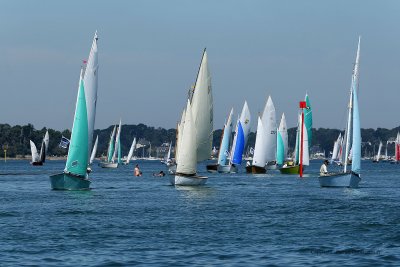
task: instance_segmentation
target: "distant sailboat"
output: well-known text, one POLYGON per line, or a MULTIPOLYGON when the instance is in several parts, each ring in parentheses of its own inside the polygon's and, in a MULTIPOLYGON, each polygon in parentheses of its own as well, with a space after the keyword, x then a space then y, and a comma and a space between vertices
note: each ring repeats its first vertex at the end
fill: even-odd
POLYGON ((180 144, 179 147, 177 161, 177 166, 175 175, 170 176, 170 181, 172 185, 183 185, 187 186, 196 185, 202 185, 206 183, 208 177, 201 176, 197 176, 197 161, 196 140, 196 129, 193 118, 192 113, 192 109, 189 99, 187 103, 185 115, 185 120, 183 124, 182 131, 180 134, 179 139, 180 144))
POLYGON ((89 162, 90 166, 92 164, 95 158, 97 151, 98 141, 98 137, 97 135, 92 151, 91 156, 89 162))
POLYGON ((237 166, 241 164, 244 150, 247 143, 247 141, 250 130, 251 117, 249 108, 248 107, 247 101, 245 101, 240 117, 237 122, 233 141, 230 155, 230 159, 229 166, 230 164, 229 172, 235 173, 239 171, 237 166))
POLYGON ((307 92, 305 96, 306 108, 304 112, 304 122, 307 132, 308 142, 308 146, 309 150, 311 150, 312 144, 312 127, 313 123, 312 116, 312 109, 311 104, 308 93, 307 92))
POLYGON ((330 159, 331 164, 335 162, 336 163, 339 165, 342 165, 342 160, 341 162, 343 147, 343 138, 340 132, 339 135, 337 139, 334 143, 332 155, 331 160, 330 159))
POLYGON ((136 147, 136 137, 134 138, 129 151, 128 155, 124 164, 127 165, 129 165, 131 159, 132 159, 134 151, 135 151, 136 147))
POLYGON ((287 126, 285 116, 283 112, 277 134, 277 164, 282 165, 283 165, 286 160, 287 160, 288 150, 288 141, 287 126))
POLYGON ((221 138, 220 146, 218 154, 217 162, 206 166, 208 172, 217 172, 219 168, 222 172, 223 166, 229 165, 228 162, 229 151, 230 141, 232 133, 232 122, 233 108, 232 108, 225 124, 222 131, 221 138), (221 165, 221 168, 218 167, 221 165))
POLYGON ((319 180, 321 187, 347 187, 356 188, 361 180, 360 176, 361 166, 361 134, 359 114, 358 99, 357 95, 358 87, 359 68, 360 46, 360 40, 359 38, 356 60, 354 67, 350 91, 349 108, 348 113, 346 133, 346 137, 344 161, 344 167, 343 172, 337 173, 330 173, 319 176, 319 180), (348 156, 350 153, 351 149, 351 171, 347 171, 348 156))
POLYGON ((120 148, 119 137, 120 133, 121 121, 120 122, 119 127, 114 126, 113 130, 110 137, 108 149, 107 153, 107 157, 105 161, 99 163, 99 166, 103 168, 118 168, 119 161, 116 161, 117 155, 120 159, 121 152, 119 152, 120 148))
POLYGON ((396 163, 396 164, 400 162, 400 133, 398 132, 396 137, 395 144, 395 157, 393 161, 391 161, 392 164, 396 163))
POLYGON ((380 141, 378 149, 378 152, 373 161, 375 163, 379 163, 381 156, 381 152, 383 145, 382 141, 380 141))
POLYGON ((269 96, 266 103, 262 116, 258 118, 258 123, 256 139, 253 160, 251 165, 246 166, 246 171, 249 173, 266 173, 266 165, 272 166, 276 164, 276 158, 277 136, 276 138, 277 131, 275 109, 274 105, 270 96, 269 96))
POLYGON ((49 135, 47 130, 41 144, 40 154, 39 154, 35 145, 33 141, 30 140, 30 143, 32 158, 31 164, 34 166, 42 166, 45 161, 48 149, 49 139, 49 135))
POLYGON ((299 113, 298 120, 298 126, 296 136, 296 142, 294 156, 294 162, 286 162, 280 169, 281 174, 300 174, 300 164, 302 160, 303 167, 309 165, 309 150, 308 133, 306 128, 306 124, 302 122, 302 117, 299 113), (304 138, 301 140, 301 136, 304 138), (300 153, 303 152, 303 154, 300 153))

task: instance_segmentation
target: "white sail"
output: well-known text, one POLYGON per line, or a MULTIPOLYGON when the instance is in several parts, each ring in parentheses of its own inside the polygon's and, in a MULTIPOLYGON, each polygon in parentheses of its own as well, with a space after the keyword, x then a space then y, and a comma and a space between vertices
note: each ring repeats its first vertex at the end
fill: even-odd
POLYGON ((171 159, 171 153, 172 147, 172 143, 171 141, 169 147, 168 152, 166 158, 166 162, 171 159))
POLYGON ((183 131, 181 133, 180 138, 179 153, 176 172, 182 174, 191 175, 196 173, 197 165, 197 154, 195 149, 196 145, 196 128, 194 124, 192 113, 192 108, 189 100, 188 99, 186 110, 185 119, 183 127, 183 131))
POLYGON ((302 132, 303 130, 303 154, 302 163, 304 166, 308 166, 309 164, 309 151, 308 138, 308 134, 307 129, 305 123, 303 123, 302 132))
POLYGON ((98 53, 97 40, 98 42, 97 30, 93 39, 92 45, 86 67, 83 79, 85 90, 85 95, 87 112, 88 126, 88 154, 89 156, 92 148, 93 134, 95 122, 96 106, 97 100, 98 78, 98 53))
POLYGON ((252 165, 260 167, 264 167, 267 161, 266 157, 267 155, 266 151, 266 147, 268 135, 264 126, 262 120, 259 116, 258 118, 258 122, 254 152, 253 161, 252 165))
POLYGON ((45 151, 47 156, 47 154, 49 145, 49 136, 48 129, 46 132, 43 140, 45 144, 45 149, 46 147, 45 151))
POLYGON ((210 158, 212 149, 213 129, 213 101, 211 83, 211 76, 208 67, 208 62, 207 53, 205 49, 203 55, 195 85, 193 95, 191 101, 192 112, 194 122, 196 129, 197 158, 199 162, 210 158))
POLYGON ((284 146, 284 159, 286 160, 288 152, 288 139, 287 126, 285 116, 285 115, 283 112, 280 123, 279 128, 278 130, 282 138, 284 146))
POLYGON ((179 149, 181 145, 181 141, 182 139, 181 137, 183 132, 184 120, 185 122, 186 109, 184 109, 182 113, 181 119, 178 125, 177 130, 177 142, 175 154, 175 159, 176 163, 178 161, 179 153, 179 149))
POLYGON ((239 140, 237 138, 238 134, 237 135, 238 127, 238 123, 239 121, 241 125, 243 130, 244 137, 244 141, 243 152, 246 145, 248 137, 250 131, 250 127, 251 117, 247 102, 246 100, 242 109, 241 114, 235 128, 235 134, 233 140, 231 151, 230 156, 231 154, 231 158, 230 161, 232 161, 232 158, 235 153, 237 141, 239 140))
POLYGON ((247 101, 245 101, 240 118, 245 138, 245 148, 247 143, 249 132, 250 134, 250 130, 251 116, 250 111, 248 106, 247 101))
POLYGON ((90 158, 89 164, 92 164, 95 158, 97 152, 98 140, 98 136, 97 136, 94 144, 90 158))
POLYGON ((134 151, 136 148, 136 137, 135 137, 130 148, 126 161, 126 162, 128 165, 133 155, 134 151))
POLYGON ((377 155, 376 156, 376 160, 379 161, 380 160, 382 147, 383 145, 381 141, 380 142, 377 155))
POLYGON ((34 141, 33 143, 30 139, 30 143, 32 158, 32 162, 38 162, 40 158, 36 147, 34 143, 34 141))
POLYGON ((341 146, 341 142, 342 136, 341 138, 341 133, 340 133, 337 139, 334 143, 332 155, 331 162, 335 160, 338 160, 340 147, 341 146))
POLYGON ((264 143, 265 158, 266 162, 276 161, 277 134, 276 131, 277 127, 276 122, 276 114, 274 105, 272 100, 270 96, 269 96, 266 103, 261 119, 263 125, 265 129, 265 145, 264 143))
POLYGON ((121 120, 120 120, 117 132, 115 146, 114 153, 112 158, 112 162, 114 162, 118 155, 120 147, 119 143, 120 143, 121 126, 121 120))

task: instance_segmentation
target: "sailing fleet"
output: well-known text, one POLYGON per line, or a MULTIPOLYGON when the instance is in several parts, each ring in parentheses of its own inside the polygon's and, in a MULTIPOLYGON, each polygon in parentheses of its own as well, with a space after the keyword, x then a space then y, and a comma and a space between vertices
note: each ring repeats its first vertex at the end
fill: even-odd
MULTIPOLYGON (((163 162, 169 170, 170 184, 178 186, 191 186, 204 185, 209 177, 199 174, 198 163, 209 159, 212 154, 219 155, 215 162, 207 165, 207 171, 227 174, 239 172, 244 158, 244 154, 249 136, 252 117, 246 100, 237 119, 234 122, 234 108, 230 110, 223 127, 219 150, 212 147, 213 137, 213 122, 214 114, 211 75, 209 68, 207 51, 204 49, 194 85, 185 99, 185 106, 178 120, 174 148, 175 156, 172 156, 173 141, 169 143, 168 152, 163 162)), ((257 117, 257 129, 253 157, 246 160, 245 171, 250 174, 261 174, 278 169, 283 174, 297 174, 301 176, 310 162, 310 150, 312 142, 312 111, 309 94, 306 94, 304 100, 300 101, 298 117, 295 146, 291 155, 288 145, 288 132, 285 114, 282 112, 278 126, 275 107, 271 96, 267 97, 263 111, 257 117)), ((98 36, 95 32, 88 60, 80 71, 74 119, 66 164, 63 172, 50 176, 51 188, 59 190, 85 190, 90 189, 91 180, 89 178, 90 168, 96 156, 99 136, 93 142, 96 111, 98 80, 98 36)), ((353 69, 349 97, 347 124, 344 134, 340 133, 333 145, 333 150, 330 162, 343 167, 339 172, 320 174, 319 179, 321 187, 357 187, 361 179, 361 143, 360 120, 358 103, 360 45, 359 39, 355 64, 353 69)), ((121 139, 122 126, 121 121, 111 129, 106 158, 98 164, 103 168, 116 168, 130 163, 137 145, 136 137, 134 137, 127 156, 122 160, 121 139)), ((39 154, 33 141, 30 141, 32 157, 32 165, 38 166, 44 164, 49 143, 49 135, 47 131, 42 142, 39 154)), ((395 162, 400 161, 400 133, 395 140, 395 162)), ((383 145, 381 141, 374 162, 379 162, 383 145)))

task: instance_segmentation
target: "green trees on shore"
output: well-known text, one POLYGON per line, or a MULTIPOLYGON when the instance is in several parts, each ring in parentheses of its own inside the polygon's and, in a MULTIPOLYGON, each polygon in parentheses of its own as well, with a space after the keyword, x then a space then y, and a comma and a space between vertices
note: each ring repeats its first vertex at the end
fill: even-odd
MULTIPOLYGON (((30 149, 29 140, 32 140, 38 147, 41 143, 46 131, 49 130, 50 141, 49 146, 49 155, 61 156, 66 155, 68 150, 58 147, 62 135, 69 138, 71 134, 69 130, 59 131, 45 128, 37 129, 31 124, 21 126, 19 125, 11 126, 8 124, 0 124, 0 146, 8 145, 7 155, 14 158, 18 155, 30 155, 30 149)), ((150 143, 154 149, 164 143, 172 142, 175 143, 175 129, 168 129, 151 127, 142 124, 136 125, 122 125, 121 140, 123 154, 127 153, 134 137, 143 142, 150 143)), ((393 129, 376 128, 378 129, 362 129, 362 139, 365 144, 363 152, 367 151, 372 151, 374 144, 377 145, 381 141, 385 142, 395 137, 400 128, 399 126, 393 129)), ((340 130, 334 129, 319 128, 313 130, 313 136, 312 145, 318 145, 322 151, 325 151, 327 156, 339 134, 340 130)), ((94 135, 99 135, 98 156, 106 152, 110 135, 113 127, 113 125, 105 129, 99 129, 95 130, 94 135)), ((221 138, 222 131, 219 129, 214 131, 213 142, 213 146, 219 147, 221 138)), ((295 143, 295 128, 289 128, 289 147, 293 147, 295 143)), ((251 132, 248 141, 248 146, 254 147, 255 139, 255 133, 251 132)), ((394 149, 389 146, 390 153, 394 149)))

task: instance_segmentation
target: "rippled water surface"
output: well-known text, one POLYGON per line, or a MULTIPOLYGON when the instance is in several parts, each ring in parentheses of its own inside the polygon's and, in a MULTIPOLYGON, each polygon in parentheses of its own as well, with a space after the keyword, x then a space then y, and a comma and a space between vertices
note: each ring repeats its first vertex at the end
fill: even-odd
MULTIPOLYGON (((0 266, 38 265, 43 266, 130 266, 134 265, 189 266, 221 265, 238 266, 302 266, 306 265, 323 266, 398 266, 400 261, 400 165, 363 163, 363 178, 358 189, 334 189, 320 188, 317 177, 321 161, 314 161, 306 171, 307 177, 300 179, 296 176, 283 176, 276 170, 264 175, 249 175, 242 173, 231 175, 207 174, 209 178, 206 187, 170 187, 168 177, 153 177, 152 173, 165 169, 163 165, 155 161, 139 161, 144 176, 138 178, 133 176, 133 165, 112 169, 102 169, 94 165, 91 177, 93 190, 84 192, 51 191, 48 175, 60 172, 64 167, 64 161, 48 161, 43 167, 33 167, 26 161, 8 161, 0 163, 0 266)), ((206 175, 205 164, 199 164, 199 173, 206 175)))

